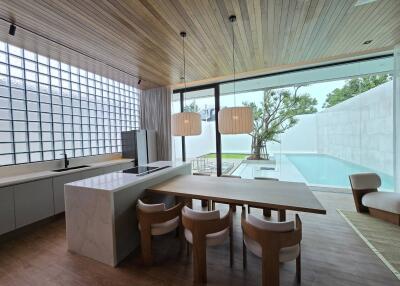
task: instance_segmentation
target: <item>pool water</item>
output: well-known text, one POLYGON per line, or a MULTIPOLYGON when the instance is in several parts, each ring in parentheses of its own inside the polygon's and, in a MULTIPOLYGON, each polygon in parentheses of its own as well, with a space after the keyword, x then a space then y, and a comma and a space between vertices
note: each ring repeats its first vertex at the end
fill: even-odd
POLYGON ((382 183, 381 188, 392 192, 394 188, 394 180, 392 176, 352 163, 327 155, 317 154, 287 154, 285 155, 288 159, 297 169, 305 179, 309 185, 316 185, 340 187, 350 187, 348 176, 355 173, 375 172, 381 177, 382 183))

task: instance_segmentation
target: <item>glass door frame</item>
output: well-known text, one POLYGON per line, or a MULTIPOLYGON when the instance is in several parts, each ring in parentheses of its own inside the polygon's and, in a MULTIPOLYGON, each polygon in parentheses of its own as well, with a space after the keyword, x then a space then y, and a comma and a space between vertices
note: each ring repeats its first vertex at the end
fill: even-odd
MULTIPOLYGON (((204 85, 195 87, 191 87, 184 89, 173 90, 173 94, 179 94, 180 106, 180 112, 184 112, 184 94, 187 92, 204 90, 209 89, 213 89, 214 91, 215 118, 215 133, 216 143, 215 141, 216 153, 217 176, 221 176, 222 165, 221 148, 221 135, 218 129, 218 113, 220 109, 220 97, 219 82, 214 84, 204 85)), ((186 145, 185 136, 181 136, 182 144, 182 160, 186 162, 186 145)))
MULTIPOLYGON (((214 89, 215 106, 215 110, 216 146, 216 154, 217 176, 221 176, 222 172, 222 165, 221 142, 221 135, 218 130, 218 113, 220 109, 220 85, 233 82, 233 80, 225 80, 225 81, 185 88, 177 89, 173 90, 173 94, 180 94, 180 112, 183 112, 184 108, 184 92, 198 91, 208 89, 214 89)), ((354 63, 366 62, 370 60, 375 60, 385 58, 394 57, 394 51, 379 55, 375 55, 359 58, 328 63, 312 66, 296 68, 291 70, 279 71, 267 74, 263 74, 237 79, 236 82, 244 81, 253 79, 269 77, 294 73, 303 71, 323 69, 328 67, 337 66, 354 63)), ((186 161, 186 148, 185 137, 182 137, 182 157, 183 161, 186 161)), ((400 163, 396 163, 396 156, 399 156, 399 162, 400 160, 400 155, 395 155, 395 160, 394 164, 400 165, 400 163)), ((398 167, 399 171, 398 172, 400 178, 400 167, 398 167)), ((400 189, 400 179, 398 183, 400 189)), ((396 191, 400 192, 400 190, 396 191)))

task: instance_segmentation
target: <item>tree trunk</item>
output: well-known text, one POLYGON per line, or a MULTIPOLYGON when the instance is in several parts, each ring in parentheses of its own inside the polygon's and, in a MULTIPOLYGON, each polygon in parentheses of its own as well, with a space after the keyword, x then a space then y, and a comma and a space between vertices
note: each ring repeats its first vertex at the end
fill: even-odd
POLYGON ((263 140, 256 139, 258 138, 253 138, 252 151, 252 159, 255 160, 261 160, 262 141, 263 140))

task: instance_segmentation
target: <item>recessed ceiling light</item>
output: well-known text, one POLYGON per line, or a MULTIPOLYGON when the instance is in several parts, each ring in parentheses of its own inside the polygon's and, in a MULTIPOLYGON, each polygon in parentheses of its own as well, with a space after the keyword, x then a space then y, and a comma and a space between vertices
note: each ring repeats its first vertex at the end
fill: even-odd
POLYGON ((372 41, 373 40, 368 40, 362 43, 365 45, 367 45, 371 43, 372 41))
POLYGON ((357 0, 355 4, 355 6, 359 6, 371 3, 376 1, 378 0, 357 0))

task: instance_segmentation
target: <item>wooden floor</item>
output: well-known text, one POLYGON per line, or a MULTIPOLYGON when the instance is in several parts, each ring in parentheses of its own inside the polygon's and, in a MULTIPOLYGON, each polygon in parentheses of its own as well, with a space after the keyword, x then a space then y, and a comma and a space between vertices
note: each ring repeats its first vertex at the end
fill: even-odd
MULTIPOLYGON (((178 240, 171 235, 154 239, 156 263, 153 267, 145 267, 141 265, 140 256, 135 252, 116 268, 110 267, 83 257, 66 252, 65 227, 65 220, 61 218, 40 227, 0 243, 0 285, 75 285, 192 285, 192 266, 191 257, 187 257, 185 251, 180 252, 178 240)), ((302 285, 383 285, 387 286, 400 284, 394 276, 336 212, 336 208, 350 210, 354 209, 351 195, 338 193, 314 192, 328 211, 328 215, 302 214, 303 226, 302 261, 303 276, 302 285)), ((260 260, 250 254, 248 258, 248 270, 242 271, 240 211, 235 214, 235 264, 232 270, 229 266, 228 244, 208 249, 208 285, 261 285, 260 267, 260 260)), ((281 285, 295 285, 295 264, 292 262, 281 265, 281 285)))

